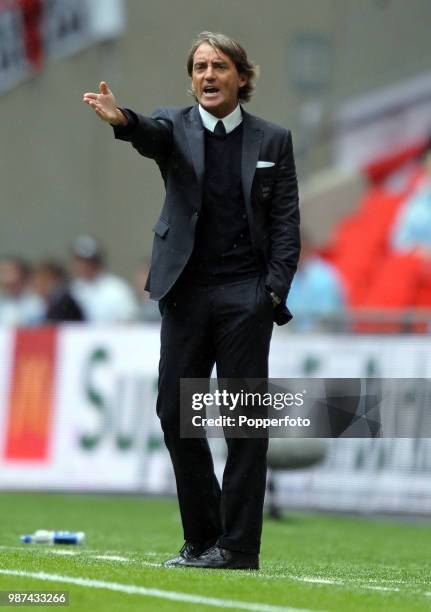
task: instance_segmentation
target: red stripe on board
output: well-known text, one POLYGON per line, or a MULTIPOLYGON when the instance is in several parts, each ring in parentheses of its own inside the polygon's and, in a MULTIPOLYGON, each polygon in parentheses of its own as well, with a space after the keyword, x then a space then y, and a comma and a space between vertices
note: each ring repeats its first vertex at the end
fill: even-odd
POLYGON ((53 407, 56 352, 56 328, 24 329, 16 331, 14 356, 13 361, 11 387, 9 401, 9 409, 6 433, 5 458, 9 460, 32 460, 47 461, 51 431, 53 407))

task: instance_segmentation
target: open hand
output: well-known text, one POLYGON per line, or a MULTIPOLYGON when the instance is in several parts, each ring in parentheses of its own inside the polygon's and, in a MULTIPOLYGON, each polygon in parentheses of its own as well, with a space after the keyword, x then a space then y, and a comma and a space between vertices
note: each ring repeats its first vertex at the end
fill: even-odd
POLYGON ((83 95, 83 101, 91 107, 102 120, 113 125, 127 125, 127 120, 124 114, 118 109, 114 95, 106 82, 102 81, 99 85, 99 93, 94 93, 88 92, 83 95))

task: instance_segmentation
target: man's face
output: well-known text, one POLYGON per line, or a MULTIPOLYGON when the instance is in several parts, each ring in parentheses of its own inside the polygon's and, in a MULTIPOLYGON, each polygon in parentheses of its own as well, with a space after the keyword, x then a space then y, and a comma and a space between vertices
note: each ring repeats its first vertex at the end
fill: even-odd
POLYGON ((99 265, 92 260, 84 258, 78 256, 74 256, 72 263, 72 273, 75 278, 80 279, 86 281, 92 281, 100 274, 100 270, 99 265))
POLYGON ((214 48, 209 43, 202 43, 195 52, 193 60, 192 83, 195 96, 203 108, 215 116, 221 118, 232 112, 237 105, 239 89, 247 83, 247 77, 239 74, 235 64, 229 57, 219 50, 214 48))
POLYGON ((0 263, 0 289, 7 295, 14 297, 19 296, 23 290, 25 285, 25 280, 18 266, 12 261, 4 261, 0 263))
POLYGON ((36 269, 32 276, 32 286, 34 290, 42 299, 47 300, 57 284, 55 279, 50 273, 45 270, 41 269, 36 269))

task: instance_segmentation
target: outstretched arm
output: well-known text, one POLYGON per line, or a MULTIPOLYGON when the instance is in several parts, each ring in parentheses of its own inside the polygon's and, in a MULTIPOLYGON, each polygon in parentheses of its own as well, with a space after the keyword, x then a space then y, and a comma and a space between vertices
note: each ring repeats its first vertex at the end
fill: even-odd
POLYGON ((127 109, 118 108, 115 97, 106 82, 102 81, 99 86, 99 93, 86 92, 82 100, 91 107, 101 120, 112 125, 114 129, 114 133, 116 138, 130 142, 141 155, 154 159, 159 162, 167 158, 171 151, 172 143, 172 125, 162 108, 156 110, 152 118, 146 117, 127 109))
POLYGON ((117 106, 116 100, 114 95, 106 82, 102 81, 99 85, 99 93, 86 92, 83 96, 83 101, 90 106, 103 121, 109 123, 114 126, 126 126, 128 122, 127 118, 117 106))

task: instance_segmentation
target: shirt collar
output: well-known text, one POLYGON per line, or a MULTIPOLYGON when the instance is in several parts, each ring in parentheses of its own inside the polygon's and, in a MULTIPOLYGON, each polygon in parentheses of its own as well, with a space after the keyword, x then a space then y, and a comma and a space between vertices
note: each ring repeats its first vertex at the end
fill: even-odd
POLYGON ((239 103, 234 110, 228 115, 220 119, 211 114, 207 111, 199 104, 198 108, 204 127, 213 133, 216 125, 219 120, 223 122, 227 135, 236 128, 242 121, 242 112, 239 103))

